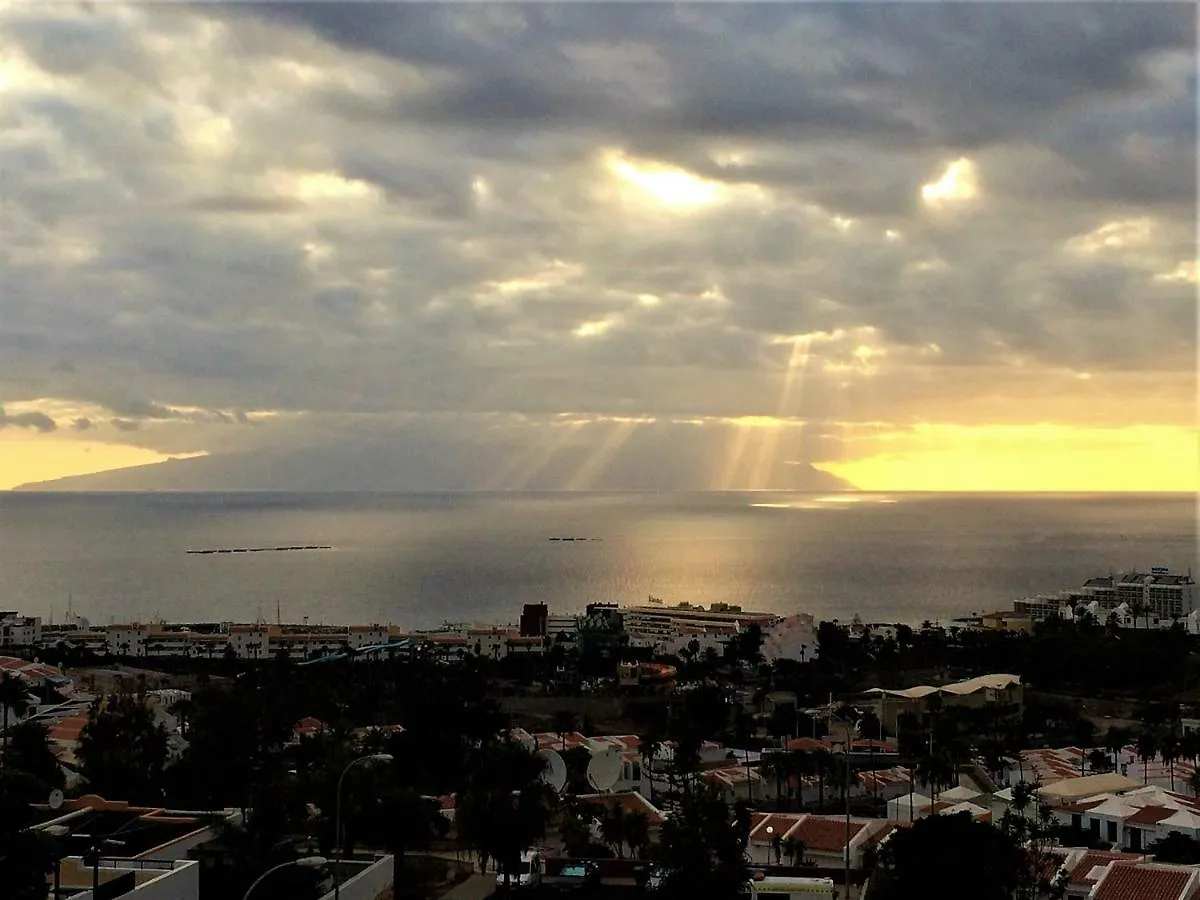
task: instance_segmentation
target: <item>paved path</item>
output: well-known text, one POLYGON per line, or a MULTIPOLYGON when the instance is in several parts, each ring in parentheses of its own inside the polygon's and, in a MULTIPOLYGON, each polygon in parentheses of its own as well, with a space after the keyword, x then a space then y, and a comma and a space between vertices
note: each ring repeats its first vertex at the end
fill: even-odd
POLYGON ((442 900, 482 900, 492 896, 495 888, 495 875, 472 875, 464 882, 458 885, 442 896, 442 900))

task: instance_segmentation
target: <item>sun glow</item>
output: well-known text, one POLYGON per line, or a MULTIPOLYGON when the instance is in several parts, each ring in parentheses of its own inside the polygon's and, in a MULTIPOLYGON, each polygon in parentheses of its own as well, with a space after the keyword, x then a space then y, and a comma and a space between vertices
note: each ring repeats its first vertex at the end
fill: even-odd
POLYGON ((683 169, 652 162, 634 162, 619 151, 607 155, 604 161, 605 166, 620 182, 635 188, 642 194, 664 208, 690 208, 706 206, 721 200, 724 191, 723 185, 698 177, 683 169))
POLYGON ((838 463, 823 463, 819 467, 866 490, 941 491, 1180 492, 1200 490, 1197 461, 1200 448, 1196 429, 1168 426, 1133 426, 1109 429, 1061 425, 967 426, 930 424, 880 437, 882 452, 838 463))
POLYGON ((923 185, 921 191, 922 200, 928 205, 937 206, 974 199, 979 193, 977 170, 973 162, 965 158, 959 158, 949 164, 937 180, 923 185))
POLYGON ((69 438, 64 436, 23 434, 7 428, 0 438, 0 490, 8 490, 20 485, 162 462, 174 458, 186 458, 206 454, 169 455, 143 448, 126 445, 69 438))

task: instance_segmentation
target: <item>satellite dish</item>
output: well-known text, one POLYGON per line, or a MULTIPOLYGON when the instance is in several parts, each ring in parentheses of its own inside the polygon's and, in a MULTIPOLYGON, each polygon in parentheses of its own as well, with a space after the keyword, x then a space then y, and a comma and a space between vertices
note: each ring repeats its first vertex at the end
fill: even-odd
POLYGON ((551 750, 540 750, 536 755, 544 760, 546 764, 541 776, 542 781, 551 787, 557 792, 561 792, 565 786, 567 778, 567 766, 558 752, 551 750))
POLYGON ((623 762, 620 751, 610 750, 592 756, 587 769, 587 780, 591 787, 598 792, 604 792, 610 790, 616 783, 621 773, 623 762))
POLYGON ((51 791, 48 800, 48 805, 51 810, 57 810, 62 807, 64 800, 63 790, 55 789, 51 791))

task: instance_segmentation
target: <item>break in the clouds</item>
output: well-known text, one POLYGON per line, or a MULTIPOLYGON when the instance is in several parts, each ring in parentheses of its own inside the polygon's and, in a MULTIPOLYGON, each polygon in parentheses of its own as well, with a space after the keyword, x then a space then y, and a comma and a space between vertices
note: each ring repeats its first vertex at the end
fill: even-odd
POLYGON ((0 280, 0 401, 48 441, 104 441, 169 455, 210 454, 189 464, 217 485, 245 460, 306 452, 302 486, 342 485, 344 470, 407 472, 396 484, 478 487, 678 485, 725 488, 791 486, 810 463, 854 477, 858 463, 926 452, 931 432, 969 447, 1003 429, 1027 429, 1031 448, 1156 435, 1143 454, 1195 436, 1196 10, 1185 4, 467 5, 269 3, 258 5, 14 4, 0 11, 0 158, 5 184, 0 280))

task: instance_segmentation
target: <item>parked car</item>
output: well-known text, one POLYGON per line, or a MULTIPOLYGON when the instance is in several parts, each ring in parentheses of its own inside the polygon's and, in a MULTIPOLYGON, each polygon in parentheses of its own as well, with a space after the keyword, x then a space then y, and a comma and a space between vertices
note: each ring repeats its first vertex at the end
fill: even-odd
POLYGON ((599 884, 599 872, 595 863, 588 861, 571 860, 564 865, 557 875, 545 877, 542 881, 543 888, 556 893, 585 894, 594 890, 599 884))

